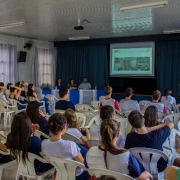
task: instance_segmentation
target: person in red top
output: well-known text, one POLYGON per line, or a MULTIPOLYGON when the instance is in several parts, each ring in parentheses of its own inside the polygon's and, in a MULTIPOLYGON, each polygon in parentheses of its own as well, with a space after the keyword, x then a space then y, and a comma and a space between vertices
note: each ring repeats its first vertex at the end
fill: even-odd
POLYGON ((111 98, 113 88, 112 90, 112 87, 108 86, 106 87, 105 87, 104 91, 106 95, 106 98, 100 102, 100 108, 105 105, 109 105, 118 110, 119 112, 120 108, 118 101, 114 100, 116 99, 111 98))

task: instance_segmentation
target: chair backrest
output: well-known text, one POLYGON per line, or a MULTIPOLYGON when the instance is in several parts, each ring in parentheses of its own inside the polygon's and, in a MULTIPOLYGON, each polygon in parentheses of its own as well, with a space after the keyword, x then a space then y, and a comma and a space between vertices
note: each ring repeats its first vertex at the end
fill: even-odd
POLYGON ((152 101, 145 100, 141 100, 140 102, 139 100, 139 105, 143 105, 148 106, 146 105, 152 101))
POLYGON ((100 145, 100 141, 98 140, 93 139, 89 139, 87 142, 88 146, 90 147, 95 146, 99 146, 100 145))
POLYGON ((90 128, 90 127, 93 123, 94 122, 98 125, 100 125, 102 121, 100 117, 100 114, 98 114, 94 115, 91 119, 91 120, 88 121, 86 120, 85 128, 90 128))
POLYGON ((5 109, 4 104, 5 106, 5 102, 4 101, 0 99, 0 112, 2 113, 5 109))
POLYGON ((129 132, 130 134, 130 132, 132 128, 132 127, 128 121, 128 118, 119 118, 118 116, 114 116, 114 119, 120 123, 120 131, 123 135, 125 138, 129 132))
POLYGON ((82 113, 76 112, 77 121, 79 126, 79 128, 83 128, 85 126, 86 120, 86 116, 82 113))
POLYGON ((39 100, 32 96, 27 96, 26 100, 30 102, 33 101, 41 102, 39 100))
POLYGON ((105 169, 95 168, 91 168, 87 171, 91 172, 89 173, 92 174, 96 176, 97 178, 101 176, 102 175, 110 175, 115 177, 116 179, 121 180, 135 180, 135 179, 125 174, 116 172, 114 171, 109 170, 105 169))
POLYGON ((40 138, 41 138, 42 135, 43 137, 48 139, 49 137, 49 136, 42 132, 38 130, 37 129, 34 133, 34 136, 36 136, 40 138))
POLYGON ((2 143, 6 143, 7 139, 7 138, 4 133, 4 131, 0 131, 0 140, 2 143))
POLYGON ((55 113, 59 113, 63 114, 65 111, 65 110, 56 109, 55 112, 55 113))
MULTIPOLYGON (((14 108, 13 108, 16 112, 17 114, 18 110, 18 101, 14 99, 9 98, 8 101, 14 106, 16 107, 14 108)), ((24 110, 25 110, 25 109, 24 108, 24 110)))
POLYGON ((21 101, 25 101, 27 99, 25 97, 21 96, 19 96, 19 100, 21 101))
POLYGON ((93 109, 91 109, 93 108, 86 104, 77 104, 76 103, 75 108, 78 112, 91 112, 95 113, 96 111, 93 109))
POLYGON ((160 111, 158 111, 158 122, 162 123, 164 118, 165 118, 166 114, 160 111))
POLYGON ((62 139, 71 141, 76 142, 82 144, 84 144, 79 138, 71 134, 66 132, 66 133, 62 135, 62 139))
POLYGON ((106 98, 106 96, 100 96, 99 99, 100 102, 106 98))
POLYGON ((175 113, 167 115, 164 119, 164 122, 173 122, 174 124, 174 128, 178 130, 178 123, 180 120, 180 113, 175 113))
POLYGON ((51 94, 46 94, 45 98, 47 98, 49 102, 50 105, 55 105, 55 97, 54 99, 55 96, 51 94))
MULTIPOLYGON (((167 102, 160 102, 163 104, 167 107, 168 107, 168 111, 171 111, 171 113, 174 112, 172 113, 177 113, 177 109, 176 109, 175 105, 167 102)), ((169 114, 170 114, 170 113, 169 112, 169 114)))
POLYGON ((144 113, 146 109, 146 105, 142 104, 139 104, 140 110, 143 114, 144 113))
POLYGON ((124 118, 128 118, 128 116, 133 110, 131 108, 130 110, 126 110, 121 112, 121 116, 124 118))
POLYGON ((43 163, 47 163, 47 161, 46 161, 42 158, 41 157, 31 153, 28 153, 28 157, 29 161, 27 160, 26 159, 26 164, 23 163, 22 158, 18 159, 19 163, 18 168, 18 174, 20 174, 20 175, 34 179, 36 179, 36 175, 37 176, 35 171, 34 164, 34 160, 36 159, 42 162, 43 163))
POLYGON ((72 160, 67 160, 59 158, 53 157, 45 157, 45 159, 49 162, 55 167, 57 172, 56 175, 56 179, 59 180, 76 180, 75 172, 77 167, 81 168, 87 171, 86 167, 82 164, 76 161, 72 160))
POLYGON ((99 110, 100 102, 100 101, 93 100, 92 102, 91 100, 91 105, 94 109, 95 110, 99 110))
POLYGON ((131 151, 136 157, 144 166, 147 171, 151 174, 156 176, 158 175, 157 164, 158 160, 162 157, 167 161, 168 159, 167 155, 164 152, 154 149, 139 147, 135 147, 137 148, 132 148, 128 150, 131 151))

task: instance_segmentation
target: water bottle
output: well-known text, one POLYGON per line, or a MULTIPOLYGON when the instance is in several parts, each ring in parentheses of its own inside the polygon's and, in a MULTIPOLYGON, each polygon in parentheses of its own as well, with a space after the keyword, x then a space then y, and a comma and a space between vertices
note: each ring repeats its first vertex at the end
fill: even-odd
POLYGON ((95 90, 97 90, 97 86, 95 84, 95 90))

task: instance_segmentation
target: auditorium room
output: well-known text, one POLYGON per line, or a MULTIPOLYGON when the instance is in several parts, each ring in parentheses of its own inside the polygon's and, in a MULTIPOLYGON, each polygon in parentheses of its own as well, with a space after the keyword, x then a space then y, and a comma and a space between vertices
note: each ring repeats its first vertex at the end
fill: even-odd
POLYGON ((0 180, 180 180, 180 32, 180 0, 28 0, 0 0, 0 180))

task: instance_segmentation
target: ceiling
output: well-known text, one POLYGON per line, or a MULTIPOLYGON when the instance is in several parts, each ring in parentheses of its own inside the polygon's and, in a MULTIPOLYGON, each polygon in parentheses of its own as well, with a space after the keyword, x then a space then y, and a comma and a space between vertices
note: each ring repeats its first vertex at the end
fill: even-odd
POLYGON ((13 23, 22 21, 26 22, 23 26, 0 29, 0 34, 4 34, 48 41, 66 41, 71 36, 90 36, 91 39, 115 37, 134 36, 143 35, 162 34, 164 30, 180 29, 180 0, 169 0, 168 5, 165 7, 143 9, 126 11, 127 12, 121 12, 119 8, 124 5, 140 4, 148 2, 157 2, 157 0, 0 0, 0 24, 13 23), (80 31, 73 30, 76 25, 79 18, 82 20, 86 19, 93 23, 83 23, 84 30, 80 31))

